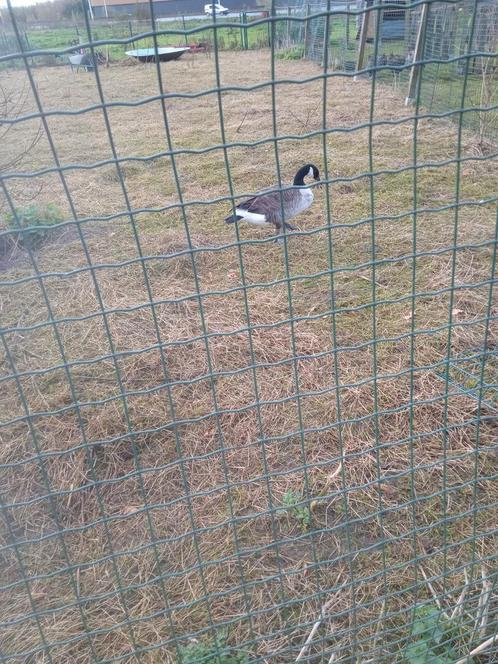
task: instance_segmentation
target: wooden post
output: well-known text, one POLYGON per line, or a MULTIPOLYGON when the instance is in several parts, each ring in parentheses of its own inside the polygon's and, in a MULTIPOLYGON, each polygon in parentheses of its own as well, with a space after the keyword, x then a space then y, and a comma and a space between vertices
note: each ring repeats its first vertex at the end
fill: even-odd
POLYGON ((91 0, 88 0, 88 11, 90 18, 92 21, 95 20, 94 12, 93 9, 92 5, 91 0))
POLYGON ((368 6, 368 0, 365 0, 365 9, 367 10, 362 16, 362 21, 360 33, 359 47, 356 68, 356 74, 353 80, 359 80, 358 72, 363 69, 364 63, 365 48, 366 42, 369 26, 370 15, 371 11, 368 6))
MULTIPOLYGON (((424 46, 425 40, 425 35, 427 20, 429 5, 423 3, 420 21, 413 58, 413 62, 419 62, 423 57, 424 46)), ((405 105, 409 105, 414 102, 419 78, 420 77, 421 65, 412 65, 410 73, 407 96, 405 100, 405 105)))
MULTIPOLYGON (((383 20, 383 16, 385 10, 381 9, 375 12, 374 35, 375 35, 374 39, 376 40, 378 38, 377 46, 376 49, 378 54, 382 46, 382 40, 383 20)), ((383 1, 381 0, 381 5, 383 1)))

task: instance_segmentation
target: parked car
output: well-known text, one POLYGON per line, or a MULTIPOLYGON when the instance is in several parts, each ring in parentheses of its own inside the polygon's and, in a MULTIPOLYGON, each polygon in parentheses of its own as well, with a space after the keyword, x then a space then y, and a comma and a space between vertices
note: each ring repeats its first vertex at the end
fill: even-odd
POLYGON ((220 15, 226 15, 229 13, 229 9, 225 7, 219 3, 211 3, 204 5, 204 11, 207 16, 213 16, 213 14, 220 15))

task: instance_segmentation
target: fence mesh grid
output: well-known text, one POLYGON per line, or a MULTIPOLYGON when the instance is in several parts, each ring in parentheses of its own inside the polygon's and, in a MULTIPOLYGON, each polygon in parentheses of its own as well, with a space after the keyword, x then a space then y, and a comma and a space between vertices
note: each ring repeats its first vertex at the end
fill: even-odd
MULTIPOLYGON (((464 107, 488 109, 483 112, 468 112, 463 118, 463 124, 477 132, 482 141, 496 142, 498 126, 497 100, 498 88, 495 55, 497 48, 498 20, 498 6, 494 0, 478 3, 475 8, 476 15, 475 26, 470 35, 475 3, 462 1, 451 3, 431 3, 424 32, 424 49, 419 59, 424 61, 424 71, 419 94, 422 104, 432 112, 448 112, 458 108, 462 87, 465 83, 466 95, 464 107), (465 61, 458 57, 467 51, 475 54, 465 78, 465 61)), ((421 6, 407 7, 402 3, 396 9, 392 6, 370 13, 371 17, 361 69, 378 65, 377 79, 398 89, 408 82, 410 68, 405 68, 404 64, 412 64, 421 17, 421 6), (377 20, 379 24, 378 40, 375 36, 377 20)), ((291 32, 292 43, 302 49, 305 56, 323 64, 325 26, 328 21, 327 55, 331 70, 348 72, 354 70, 357 64, 357 42, 363 14, 352 17, 346 3, 337 8, 328 18, 322 14, 327 5, 322 1, 314 4, 302 2, 292 9, 300 17, 317 14, 317 18, 310 20, 306 32, 291 32)))
POLYGON ((92 68, 87 73, 38 66, 44 57, 71 53, 71 47, 31 50, 8 0, 8 9, 19 52, 2 55, 1 267, 2 316, 1 435, 0 660, 6 662, 129 661, 201 663, 312 662, 495 662, 497 657, 496 273, 498 234, 496 149, 465 118, 497 112, 492 99, 469 97, 476 66, 496 61, 496 39, 480 37, 482 2, 465 3, 467 37, 456 50, 432 40, 434 22, 447 20, 462 3, 407 3, 410 31, 418 24, 422 57, 393 65, 406 79, 416 70, 414 105, 405 108, 403 93, 386 84, 381 20, 375 21, 363 78, 345 64, 362 17, 396 9, 396 5, 333 8, 329 2, 233 23, 218 17, 195 27, 156 24, 150 0, 150 27, 140 35, 98 40, 86 12, 82 44, 93 57, 99 49, 201 42, 207 34, 213 49, 176 69, 172 63, 92 68), (265 230, 221 223, 240 198, 273 183, 283 192, 298 167, 310 161, 320 167, 322 188, 314 187, 315 201, 301 230, 284 230, 281 246, 265 230), (424 88, 442 65, 448 59, 459 80, 448 111, 427 103, 424 88), (252 30, 271 47, 248 53, 222 52, 218 38, 231 29, 247 44, 252 30), (298 43, 320 64, 278 56, 298 43))

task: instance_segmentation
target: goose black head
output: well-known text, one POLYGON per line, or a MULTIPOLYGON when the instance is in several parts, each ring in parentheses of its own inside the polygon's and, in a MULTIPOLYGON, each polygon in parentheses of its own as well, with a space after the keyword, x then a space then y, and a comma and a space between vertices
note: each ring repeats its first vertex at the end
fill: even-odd
POLYGON ((319 181, 320 177, 318 168, 312 164, 306 164, 298 170, 295 176, 293 184, 297 186, 304 186, 304 177, 313 177, 315 181, 319 181))

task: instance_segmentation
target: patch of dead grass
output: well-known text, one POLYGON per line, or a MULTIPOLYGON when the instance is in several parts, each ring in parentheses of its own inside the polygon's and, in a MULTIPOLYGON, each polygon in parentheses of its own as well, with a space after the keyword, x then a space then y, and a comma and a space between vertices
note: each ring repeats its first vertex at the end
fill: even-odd
MULTIPOLYGON (((417 556, 424 554, 435 575, 472 562, 471 535, 479 536, 479 556, 494 555, 489 526, 494 499, 491 422, 479 426, 481 450, 476 454, 475 401, 456 395, 445 401, 444 384, 428 366, 446 357, 452 253, 454 226, 454 210, 417 214, 416 300, 414 354, 410 345, 413 237, 411 216, 389 219, 414 208, 412 171, 374 176, 375 221, 375 310, 373 289, 370 178, 358 177, 369 170, 367 128, 327 135, 330 177, 346 179, 330 185, 335 321, 332 316, 327 231, 288 240, 291 308, 281 247, 249 243, 240 247, 245 274, 242 279, 234 229, 222 225, 228 203, 188 205, 189 240, 179 211, 141 212, 74 227, 63 241, 46 243, 34 255, 52 311, 48 310, 27 254, 19 255, 2 274, 2 312, 10 358, 3 358, 1 476, 7 526, 3 536, 3 649, 7 656, 57 642, 50 650, 53 663, 125 657, 136 647, 145 648, 141 662, 175 662, 174 632, 180 637, 230 622, 230 642, 273 663, 294 660, 331 588, 336 616, 323 624, 325 650, 337 648, 346 662, 373 649, 382 600, 393 642, 407 637, 417 556), (314 506, 310 532, 278 508, 288 490, 299 490, 314 506), (29 577, 32 606, 22 576, 29 577), (449 546, 443 571, 442 542, 449 546), (443 533, 442 518, 455 515, 443 533), (95 291, 89 261, 101 296, 95 291)), ((460 248, 456 256, 453 355, 482 345, 489 290, 491 246, 460 248)), ((62 165, 91 164, 112 157, 101 114, 95 111, 49 120, 62 165)), ((113 108, 109 112, 118 157, 145 157, 167 150, 160 105, 152 102, 133 108, 113 108)), ((174 148, 200 149, 221 142, 216 95, 166 100, 174 148)), ((66 172, 77 214, 83 217, 120 214, 127 209, 115 165, 66 172)), ((150 210, 179 202, 168 157, 123 163, 122 170, 131 208, 150 210)), ((227 141, 258 140, 271 136, 271 93, 265 90, 223 93, 223 107, 227 141)), ((205 201, 229 194, 221 150, 180 155, 176 158, 184 201, 205 201)), ((277 86, 278 132, 301 135, 321 128, 321 82, 277 86)), ((34 71, 44 108, 72 110, 98 103, 93 78, 55 68, 34 71)), ((329 88, 327 126, 350 128, 368 121, 370 83, 334 78, 329 88)), ((248 192, 274 183, 273 146, 228 148, 234 190, 248 192)), ((412 164, 413 122, 373 129, 373 169, 401 169, 412 164)), ((106 100, 141 99, 158 93, 154 67, 115 67, 101 71, 106 100)), ((201 57, 163 66, 167 91, 190 92, 214 86, 213 60, 201 57)), ((434 207, 455 203, 455 165, 418 170, 417 206, 434 207)), ((221 54, 223 84, 253 85, 269 77, 268 52, 221 54)), ((433 120, 418 123, 418 163, 451 159, 455 153, 455 127, 433 120)), ((459 209, 458 244, 477 244, 492 239, 496 210, 485 205, 459 209)), ((481 200, 494 194, 496 161, 471 161, 461 167, 461 199, 481 200)), ((322 162, 321 138, 280 141, 280 156, 286 181, 302 161, 322 162)), ((392 89, 378 86, 375 119, 398 119, 406 112, 392 89)), ((54 174, 36 177, 40 201, 58 204, 70 219, 63 189, 54 174)), ((318 73, 310 62, 278 61, 278 76, 300 78, 318 73)), ((323 190, 301 223, 304 229, 320 228, 327 217, 323 190)), ((27 171, 52 165, 48 146, 41 140, 22 167, 27 171)), ((15 203, 21 207, 33 194, 32 180, 9 180, 15 203)), ((13 151, 34 129, 30 123, 17 125, 7 149, 13 151)), ((399 648, 385 637, 378 661, 400 661, 399 648)), ((266 231, 240 226, 241 239, 267 239, 266 231)), ((3 73, 10 87, 20 84, 22 72, 3 73)), ((323 661, 318 642, 311 661, 323 661)), ((430 597, 422 585, 418 598, 430 597)), ((41 649, 32 661, 44 661, 41 649)), ((488 343, 496 344, 492 326, 488 343)))

